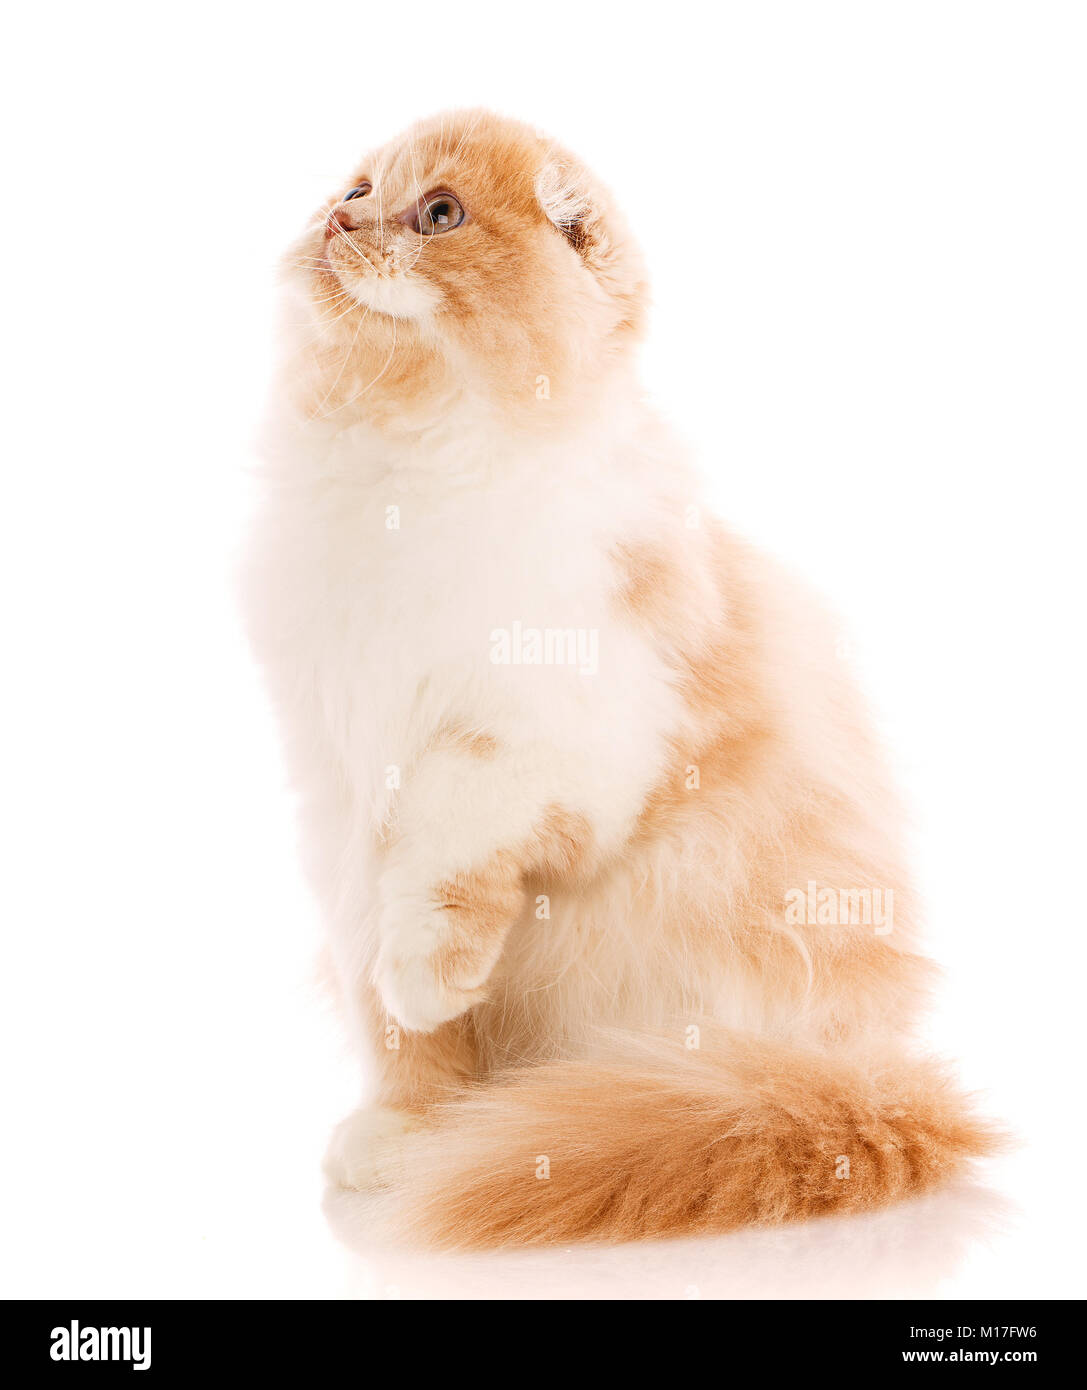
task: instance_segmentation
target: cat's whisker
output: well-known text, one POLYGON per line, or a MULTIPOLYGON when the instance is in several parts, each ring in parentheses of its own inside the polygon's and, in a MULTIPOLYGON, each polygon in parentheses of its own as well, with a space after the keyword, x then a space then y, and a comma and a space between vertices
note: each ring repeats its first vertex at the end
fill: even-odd
POLYGON ((393 339, 390 351, 382 367, 378 373, 366 386, 328 413, 333 414, 349 405, 353 404, 372 389, 385 374, 395 355, 397 344, 397 320, 392 318, 392 333, 393 339))
MULTIPOLYGON (((370 312, 369 306, 360 317, 351 341, 344 355, 336 375, 324 396, 310 417, 311 420, 316 417, 324 414, 324 407, 332 395, 341 380, 346 367, 353 354, 361 328, 370 312)), ((394 331, 394 347, 395 345, 395 329, 394 331)))
MULTIPOLYGON (((415 157, 416 142, 413 137, 409 143, 409 153, 412 169, 412 183, 414 196, 417 203, 423 198, 423 192, 419 180, 415 157)), ((422 254, 424 240, 420 237, 411 260, 407 268, 409 270, 413 268, 422 254)))
POLYGON ((383 248, 385 243, 384 220, 384 187, 385 181, 384 176, 379 184, 375 186, 375 193, 377 197, 377 224, 378 244, 383 248))
MULTIPOLYGON (((307 346, 315 341, 352 312, 363 307, 351 291, 342 284, 330 294, 310 296, 309 301, 311 305, 319 307, 329 305, 335 308, 342 304, 344 307, 329 318, 329 310, 315 319, 298 320, 289 326, 300 328, 313 327, 313 331, 299 346, 307 346)), ((318 268, 328 269, 319 258, 298 257, 292 264, 301 270, 306 271, 318 268), (313 260, 311 265, 304 264, 306 260, 313 260)))
POLYGON ((346 295, 348 302, 343 310, 330 319, 323 319, 314 331, 311 341, 323 335, 327 330, 347 317, 353 311, 359 310, 362 306, 351 295, 346 295))
MULTIPOLYGON (((296 268, 303 271, 316 270, 323 270, 332 274, 336 273, 324 258, 316 257, 292 262, 296 268)), ((373 273, 376 278, 388 278, 363 256, 361 258, 373 273)))
POLYGON ((346 233, 344 229, 337 224, 334 223, 332 227, 332 236, 350 249, 350 251, 360 258, 370 263, 362 252, 346 233))

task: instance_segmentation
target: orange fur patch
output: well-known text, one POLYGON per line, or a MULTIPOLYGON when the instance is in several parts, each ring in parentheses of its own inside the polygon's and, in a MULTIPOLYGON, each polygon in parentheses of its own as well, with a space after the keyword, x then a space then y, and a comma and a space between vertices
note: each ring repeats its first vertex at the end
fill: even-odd
POLYGON ((722 1232, 747 1224, 767 1224, 867 1209, 925 1191, 1002 1141, 996 1131, 973 1117, 940 1070, 931 1064, 870 1062, 719 1034, 702 1052, 687 1052, 676 1043, 621 1043, 610 1060, 545 1064, 511 1075, 434 1114, 435 1134, 413 1146, 404 1177, 407 1234, 448 1248, 558 1242, 588 1238, 609 1241, 722 1232))

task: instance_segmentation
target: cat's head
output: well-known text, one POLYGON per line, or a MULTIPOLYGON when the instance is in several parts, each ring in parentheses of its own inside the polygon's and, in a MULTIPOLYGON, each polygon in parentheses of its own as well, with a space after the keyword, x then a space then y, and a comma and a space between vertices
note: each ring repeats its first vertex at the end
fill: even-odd
POLYGON ((522 124, 480 111, 464 111, 426 121, 361 161, 293 248, 287 262, 289 276, 307 297, 314 321, 307 330, 308 395, 311 413, 349 418, 361 413, 381 422, 422 418, 453 398, 470 398, 497 415, 544 421, 584 402, 640 335, 646 296, 641 260, 607 192, 577 161, 522 124))

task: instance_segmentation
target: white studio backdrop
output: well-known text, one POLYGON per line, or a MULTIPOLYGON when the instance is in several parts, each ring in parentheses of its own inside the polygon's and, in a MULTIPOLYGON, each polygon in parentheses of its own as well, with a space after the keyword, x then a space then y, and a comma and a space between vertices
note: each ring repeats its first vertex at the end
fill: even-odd
POLYGON ((4 602, 2 1100, 2 1292, 9 1296, 597 1296, 1082 1295, 1083 690, 1081 633, 1087 210, 1084 176, 1086 18, 1080 5, 1053 3, 758 3, 645 7, 418 3, 398 9, 331 3, 56 6, 11 17, 4 91, 4 500, 0 536, 4 602), (933 954, 946 967, 930 1037, 1024 1138, 1020 1150, 986 1169, 985 1186, 855 1222, 644 1249, 430 1260, 354 1253, 334 1238, 321 1212, 320 1156, 329 1127, 356 1100, 357 1078, 312 978, 320 925, 300 877, 279 744, 240 630, 233 580, 250 500, 250 471, 274 346, 276 260, 314 206, 340 186, 359 154, 423 114, 478 103, 536 122, 582 155, 614 187, 644 242, 656 299, 644 371, 651 392, 702 460, 720 513, 819 587, 842 618, 842 652, 868 690, 910 803, 933 954))

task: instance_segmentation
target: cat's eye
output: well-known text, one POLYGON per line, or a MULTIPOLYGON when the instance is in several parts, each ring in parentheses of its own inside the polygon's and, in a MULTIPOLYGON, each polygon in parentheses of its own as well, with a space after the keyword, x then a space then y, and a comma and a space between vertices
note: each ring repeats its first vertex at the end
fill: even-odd
POLYGON ((346 202, 355 198, 365 196, 372 191, 372 185, 368 182, 364 181, 347 191, 343 196, 342 201, 346 202))
POLYGON ((420 200, 409 220, 409 225, 421 235, 434 235, 453 230, 464 222, 466 215, 464 209, 455 196, 450 193, 442 191, 429 194, 420 200))

